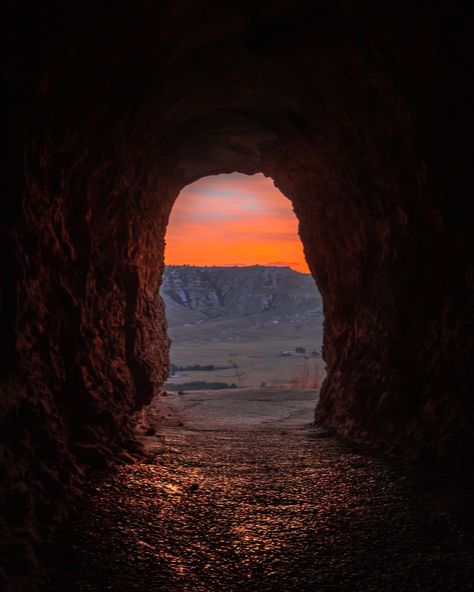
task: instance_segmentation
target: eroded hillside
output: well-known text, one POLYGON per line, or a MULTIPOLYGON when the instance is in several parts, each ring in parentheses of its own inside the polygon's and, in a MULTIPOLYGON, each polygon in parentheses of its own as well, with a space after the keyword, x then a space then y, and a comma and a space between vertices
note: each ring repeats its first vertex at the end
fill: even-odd
POLYGON ((305 333, 310 328, 313 334, 320 335, 323 316, 321 297, 311 275, 297 272, 287 267, 252 266, 244 267, 220 267, 168 266, 165 271, 161 293, 165 301, 170 333, 173 339, 180 341, 216 339, 229 340, 248 338, 260 339, 266 337, 268 332, 276 335, 293 328, 296 333, 305 333))
POLYGON ((324 365, 321 358, 323 314, 321 297, 311 276, 297 272, 287 267, 250 266, 246 267, 216 267, 168 266, 165 271, 161 293, 165 301, 168 320, 168 330, 172 340, 171 351, 172 368, 176 370, 172 375, 171 382, 179 384, 204 381, 242 386, 277 385, 294 385, 306 387, 319 385, 324 373, 324 365), (203 370, 209 366, 214 366, 215 370, 203 370), (194 366, 202 366, 198 371, 194 366))

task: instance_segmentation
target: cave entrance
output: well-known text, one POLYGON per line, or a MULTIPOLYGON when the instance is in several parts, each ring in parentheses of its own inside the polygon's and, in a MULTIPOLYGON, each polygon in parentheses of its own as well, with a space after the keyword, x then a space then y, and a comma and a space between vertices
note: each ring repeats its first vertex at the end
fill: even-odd
POLYGON ((171 371, 166 386, 168 391, 189 393, 198 390, 228 390, 228 394, 236 394, 242 389, 264 389, 268 392, 310 390, 317 394, 325 373, 321 355, 323 318, 322 300, 307 265, 298 232, 298 222, 289 200, 262 174, 248 175, 233 173, 202 178, 184 188, 176 201, 170 217, 166 238, 165 269, 161 292, 165 303, 171 347, 170 352, 171 371))

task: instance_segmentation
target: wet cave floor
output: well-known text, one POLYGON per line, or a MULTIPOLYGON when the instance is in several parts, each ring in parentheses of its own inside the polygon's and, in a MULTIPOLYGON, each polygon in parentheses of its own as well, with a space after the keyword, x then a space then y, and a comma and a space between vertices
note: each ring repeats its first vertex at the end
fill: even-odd
POLYGON ((170 395, 166 401, 164 418, 157 419, 156 434, 145 438, 149 456, 141 462, 125 465, 92 481, 79 510, 51 543, 48 591, 94 592, 99 591, 225 592, 386 591, 474 591, 474 536, 472 525, 463 522, 435 500, 427 488, 415 486, 407 474, 379 459, 358 453, 310 425, 315 393, 308 392, 268 392, 244 390, 229 395, 228 391, 170 395))

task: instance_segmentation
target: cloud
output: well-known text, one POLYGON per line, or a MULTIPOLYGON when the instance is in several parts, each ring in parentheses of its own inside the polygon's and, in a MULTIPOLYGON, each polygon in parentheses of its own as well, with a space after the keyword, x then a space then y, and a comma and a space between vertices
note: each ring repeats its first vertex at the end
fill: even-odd
POLYGON ((186 187, 176 201, 171 215, 166 238, 166 262, 171 263, 184 263, 202 265, 236 265, 235 261, 240 261, 242 265, 263 264, 270 259, 303 271, 307 271, 301 243, 297 233, 297 221, 290 202, 274 186, 271 180, 260 174, 251 176, 234 173, 204 178, 186 187))

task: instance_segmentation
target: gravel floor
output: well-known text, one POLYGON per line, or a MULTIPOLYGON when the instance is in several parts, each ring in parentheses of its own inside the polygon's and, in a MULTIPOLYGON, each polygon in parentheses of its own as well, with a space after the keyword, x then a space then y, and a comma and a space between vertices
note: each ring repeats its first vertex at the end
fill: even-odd
POLYGON ((267 423, 257 426, 214 430, 166 427, 154 439, 155 445, 147 461, 125 466, 91 484, 80 513, 59 534, 50 549, 49 591, 81 591, 244 592, 417 591, 461 592, 474 589, 474 538, 472 530, 455 519, 424 489, 417 489, 403 473, 372 457, 361 456, 330 437, 322 437, 313 427, 285 428, 284 422, 267 423))

